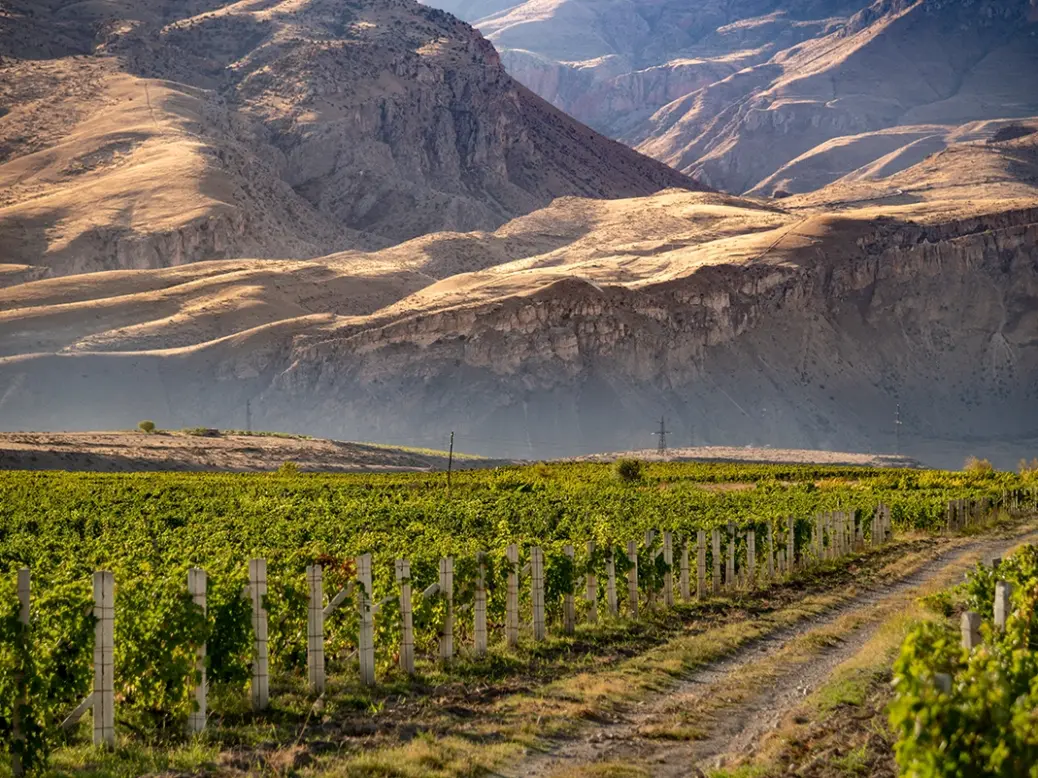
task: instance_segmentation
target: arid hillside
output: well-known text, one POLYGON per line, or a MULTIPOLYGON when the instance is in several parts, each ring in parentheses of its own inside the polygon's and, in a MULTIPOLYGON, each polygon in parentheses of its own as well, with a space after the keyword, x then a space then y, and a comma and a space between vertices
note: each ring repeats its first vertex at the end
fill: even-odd
POLYGON ((451 429, 472 451, 521 459, 645 447, 662 414, 672 432, 672 446, 714 444, 893 452, 895 406, 901 404, 901 452, 933 464, 959 467, 967 454, 990 455, 1006 467, 1038 446, 1038 340, 1038 120, 1026 120, 1016 132, 953 145, 892 176, 848 177, 816 192, 776 201, 672 190, 647 197, 610 201, 566 197, 490 232, 438 233, 374 252, 355 251, 309 260, 207 262, 176 269, 101 273, 33 281, 0 290, 0 425, 9 429, 122 429, 148 417, 168 427, 241 427, 247 400, 257 426, 353 440, 403 440, 440 447, 451 429))
POLYGON ((410 0, 255 0, 129 1, 6 0, 0 10, 0 285, 49 275, 176 266, 204 259, 309 258, 344 250, 379 248, 434 231, 491 229, 562 196, 629 197, 692 184, 685 176, 596 134, 551 107, 507 76, 492 46, 464 22, 410 0))
POLYGON ((530 0, 504 8, 495 0, 438 0, 432 4, 464 15, 499 49, 509 72, 547 100, 592 126, 725 192, 763 194, 808 192, 893 155, 899 170, 954 141, 962 125, 1038 114, 1038 4, 1030 0, 737 0, 730 2, 563 0, 530 0))

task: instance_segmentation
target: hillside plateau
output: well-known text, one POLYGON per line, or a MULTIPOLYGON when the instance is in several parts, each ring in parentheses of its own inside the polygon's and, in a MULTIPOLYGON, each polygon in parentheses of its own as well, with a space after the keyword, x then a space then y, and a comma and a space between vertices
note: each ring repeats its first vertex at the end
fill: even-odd
POLYGON ((901 405, 900 451, 930 463, 959 467, 967 454, 989 455, 1005 467, 1032 453, 1036 442, 1038 253, 1038 121, 1032 120, 1011 140, 958 143, 892 176, 848 178, 813 193, 772 201, 675 190, 615 202, 567 197, 490 232, 438 233, 382 250, 276 263, 225 261, 154 271, 122 271, 40 280, 8 287, 0 295, 0 416, 8 429, 120 428, 149 417, 168 427, 241 426, 246 400, 258 425, 347 439, 402 440, 440 447, 452 429, 469 451, 524 458, 635 448, 648 442, 662 414, 677 445, 727 444, 888 452, 895 449, 894 407, 901 405))

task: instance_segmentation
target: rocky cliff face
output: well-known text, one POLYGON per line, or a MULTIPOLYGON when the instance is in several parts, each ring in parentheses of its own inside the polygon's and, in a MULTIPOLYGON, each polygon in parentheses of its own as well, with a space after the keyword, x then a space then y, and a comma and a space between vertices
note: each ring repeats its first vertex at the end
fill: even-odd
POLYGON ((0 89, 10 109, 0 120, 0 181, 9 193, 0 202, 0 243, 12 262, 45 265, 60 273, 124 267, 148 268, 223 257, 309 257, 349 248, 378 247, 439 230, 492 229, 559 196, 622 197, 693 185, 685 176, 590 131, 551 109, 507 76, 493 47, 470 27, 447 14, 407 0, 234 3, 209 0, 192 3, 84 4, 50 0, 41 7, 12 6, 21 34, 0 34, 0 89), (148 216, 140 202, 157 203, 148 216))

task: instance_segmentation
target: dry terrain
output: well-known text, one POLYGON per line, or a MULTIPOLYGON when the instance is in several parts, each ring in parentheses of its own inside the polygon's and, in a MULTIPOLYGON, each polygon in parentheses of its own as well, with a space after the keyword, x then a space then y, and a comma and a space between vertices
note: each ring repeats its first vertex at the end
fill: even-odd
MULTIPOLYGON (((275 470, 289 463, 304 471, 341 472, 418 471, 447 470, 447 452, 318 439, 284 434, 228 432, 200 429, 192 432, 162 430, 151 434, 139 432, 33 433, 0 433, 0 470, 79 470, 109 472, 142 471, 227 471, 242 472, 275 470)), ((497 466, 506 462, 460 454, 455 456, 454 467, 460 469, 497 466)))

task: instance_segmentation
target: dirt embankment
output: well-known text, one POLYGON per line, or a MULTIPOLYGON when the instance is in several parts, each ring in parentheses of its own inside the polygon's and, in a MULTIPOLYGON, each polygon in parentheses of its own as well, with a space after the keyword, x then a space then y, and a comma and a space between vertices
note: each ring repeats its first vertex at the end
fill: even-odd
MULTIPOLYGON (((27 433, 0 433, 0 470, 57 470, 114 472, 137 471, 232 471, 241 472, 274 470, 289 462, 306 471, 349 472, 385 471, 425 471, 446 470, 448 461, 446 452, 400 448, 371 444, 316 439, 303 436, 261 434, 236 434, 200 430, 195 433, 161 431, 150 435, 141 432, 27 433)), ((509 462, 462 455, 454 458, 454 469, 497 466, 509 462)))

